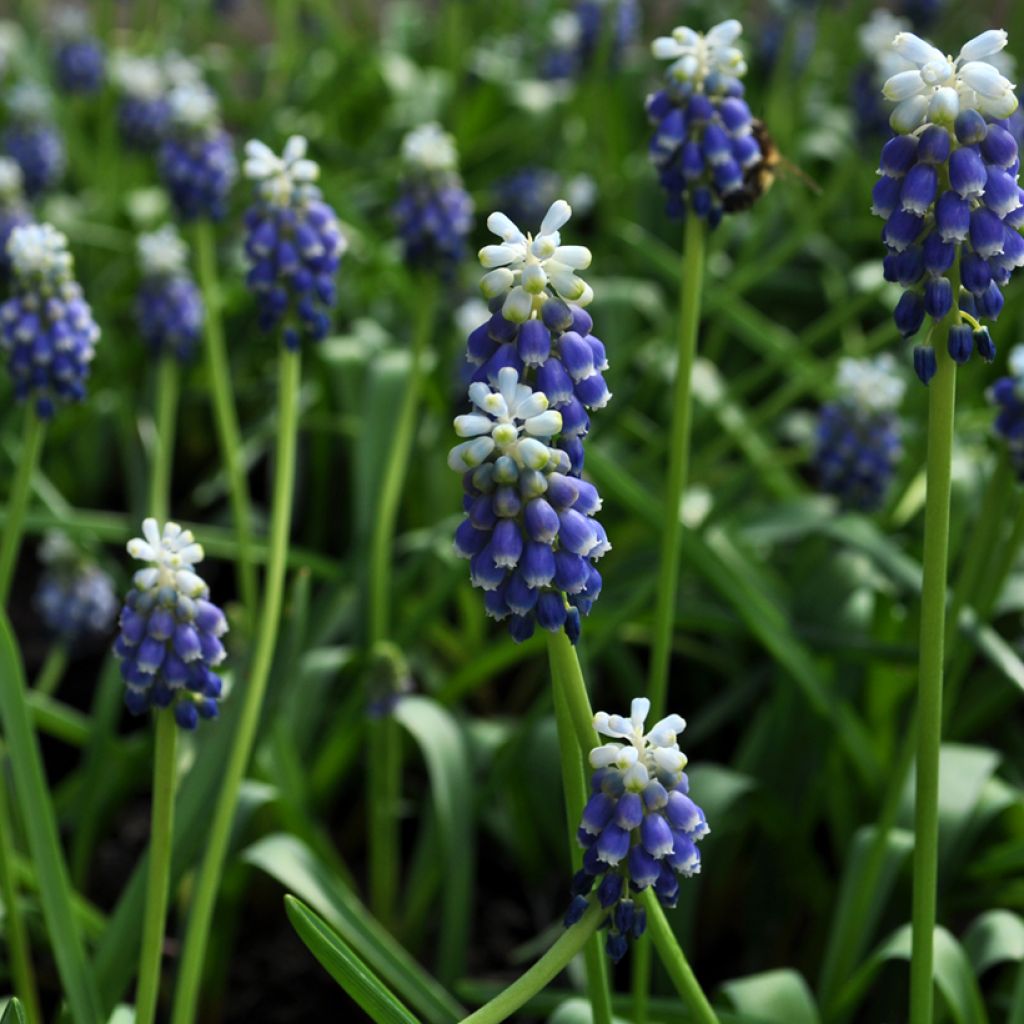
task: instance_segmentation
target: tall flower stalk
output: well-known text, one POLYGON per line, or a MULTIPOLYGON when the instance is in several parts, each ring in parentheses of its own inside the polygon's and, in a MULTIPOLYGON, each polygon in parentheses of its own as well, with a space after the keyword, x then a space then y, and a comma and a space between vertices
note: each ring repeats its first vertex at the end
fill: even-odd
POLYGON ((967 42, 954 59, 909 32, 897 33, 891 47, 904 66, 885 82, 883 94, 896 104, 890 122, 895 133, 883 148, 879 180, 873 192, 874 212, 885 218, 886 276, 906 288, 894 314, 897 325, 906 338, 917 333, 927 317, 932 323, 926 342, 913 353, 916 373, 929 388, 927 471, 918 693, 910 1022, 929 1024, 933 1017, 934 938, 938 865, 938 796, 943 703, 950 497, 957 366, 965 364, 975 349, 986 362, 995 357, 995 347, 982 319, 996 319, 1003 305, 1001 287, 1024 261, 1024 243, 1018 231, 1024 216, 1017 176, 1019 164, 1016 140, 1000 121, 1012 114, 1018 104, 1011 85, 987 60, 1006 46, 1006 32, 992 29, 967 42))
POLYGON ((301 379, 301 340, 321 340, 329 328, 329 312, 334 302, 333 280, 343 247, 338 221, 314 184, 320 168, 306 157, 306 139, 292 136, 279 158, 264 144, 252 140, 246 148, 245 174, 255 184, 256 198, 247 215, 247 251, 252 264, 248 281, 258 300, 263 328, 281 334, 277 399, 278 417, 267 570, 254 654, 244 689, 239 722, 212 818, 205 856, 199 871, 186 932, 172 1020, 176 1024, 188 1024, 195 1019, 203 962, 241 785, 255 744, 280 626, 291 526, 301 379))

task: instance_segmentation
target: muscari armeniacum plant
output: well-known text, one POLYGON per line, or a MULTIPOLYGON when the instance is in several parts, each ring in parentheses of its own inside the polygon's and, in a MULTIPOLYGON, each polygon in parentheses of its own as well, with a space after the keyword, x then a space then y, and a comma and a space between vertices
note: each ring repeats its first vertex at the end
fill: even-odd
POLYGON ((894 135, 883 147, 879 181, 873 192, 874 211, 885 217, 886 275, 906 287, 894 317, 903 336, 915 335, 927 316, 931 322, 927 339, 914 353, 915 371, 929 387, 928 453, 918 691, 910 1017, 913 1024, 930 1024, 933 1007, 933 941, 936 913, 939 763, 941 742, 951 473, 957 365, 966 363, 975 348, 985 361, 994 358, 995 348, 983 320, 995 320, 1003 304, 1001 289, 1024 258, 1024 242, 1016 229, 1024 217, 1016 140, 1002 123, 1018 107, 1014 88, 987 60, 1005 47, 1008 38, 1003 30, 989 30, 968 41, 953 58, 911 33, 897 33, 891 46, 906 67, 887 80, 882 92, 895 105, 890 120, 894 135))
POLYGON ((292 137, 279 157, 263 143, 248 143, 244 171, 253 188, 253 201, 245 219, 248 231, 246 247, 253 268, 265 268, 248 278, 250 289, 261 306, 269 286, 271 294, 284 296, 284 306, 274 300, 273 316, 262 319, 263 329, 276 333, 280 341, 275 458, 266 573, 256 639, 234 741, 213 812, 206 852, 200 869, 185 938, 175 1000, 174 1024, 183 1024, 194 1019, 208 936, 240 789, 254 745, 279 631, 290 535, 298 427, 302 337, 316 341, 326 333, 328 312, 334 301, 333 279, 344 244, 334 211, 313 184, 319 176, 319 165, 306 157, 306 139, 292 137), (266 277, 266 267, 274 274, 271 281, 266 277))
POLYGON ((22 172, 25 193, 31 200, 59 185, 66 171, 67 159, 63 138, 54 119, 51 94, 42 86, 34 81, 22 80, 7 90, 5 101, 8 117, 8 123, 2 138, 4 152, 18 163, 22 172))
POLYGON ((140 274, 140 282, 135 301, 135 316, 140 336, 155 357, 169 355, 184 363, 191 359, 201 337, 204 313, 203 299, 188 267, 188 247, 173 225, 167 224, 155 231, 141 234, 136 241, 137 262, 140 274))
POLYGON ((885 353, 872 359, 842 358, 839 363, 834 396, 821 407, 816 428, 813 464, 819 486, 827 493, 835 495, 843 507, 868 512, 876 510, 883 504, 902 453, 902 427, 897 411, 905 390, 905 382, 899 374, 895 358, 885 353))
POLYGON ((110 77, 118 95, 117 118, 119 135, 124 143, 131 148, 145 151, 155 146, 162 140, 170 119, 167 78, 162 64, 156 57, 135 55, 122 51, 115 51, 111 59, 110 77))

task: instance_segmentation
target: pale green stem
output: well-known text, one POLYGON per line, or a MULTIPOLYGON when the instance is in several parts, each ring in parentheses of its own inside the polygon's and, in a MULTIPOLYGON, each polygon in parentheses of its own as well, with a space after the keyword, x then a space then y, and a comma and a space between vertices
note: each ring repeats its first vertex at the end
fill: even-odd
POLYGON ((23 535, 25 518, 31 494, 32 479, 41 453, 45 434, 45 422, 38 417, 34 409, 30 406, 26 408, 24 434, 15 474, 8 499, 6 524, 0 544, 0 607, 6 607, 23 535))
POLYGON ((150 480, 149 514, 162 523, 170 515, 170 496, 175 440, 180 375, 178 360, 173 354, 165 353, 159 357, 155 396, 155 435, 150 480))
POLYGON ((548 635, 548 653, 552 678, 560 684, 568 705, 577 742, 584 759, 600 742, 594 728, 594 715, 576 650, 562 630, 548 635))
MULTIPOLYGON (((913 876, 912 951, 910 987, 910 1024, 931 1024, 933 1013, 933 940, 935 924, 938 863, 938 800, 946 610, 952 455, 954 428, 956 367, 942 343, 936 347, 938 370, 929 387, 929 408, 925 523, 919 663, 917 750, 913 876)), ((960 318, 956 309, 947 320, 947 326, 960 318)))
POLYGON ((670 436, 662 535, 660 551, 648 691, 652 706, 651 713, 655 720, 664 715, 674 629, 681 547, 681 503, 687 485, 692 414, 691 387, 692 370, 696 357, 705 257, 706 230, 702 219, 691 213, 687 218, 682 256, 678 349, 678 357, 672 407, 673 418, 670 436))
POLYGON ((156 733, 147 888, 139 966, 135 1016, 135 1024, 151 1024, 155 1019, 160 986, 161 968, 169 894, 175 798, 177 726, 170 708, 156 712, 156 733))
POLYGON ((51 648, 33 684, 33 691, 48 696, 52 696, 58 688, 62 680, 68 664, 68 649, 64 641, 57 641, 51 648))
POLYGON ((262 609, 249 679, 237 688, 242 704, 238 727, 211 822, 204 859, 200 868, 186 934, 172 1020, 173 1024, 190 1024, 195 1018, 205 952, 240 789, 254 745, 275 650, 283 599, 291 521, 298 417, 298 395, 301 382, 301 353, 281 350, 279 368, 277 443, 270 527, 268 566, 262 609))
POLYGON ((554 979, 583 948, 596 931, 605 913, 601 907, 595 904, 584 915, 581 920, 564 932, 541 959, 511 985, 482 1007, 464 1019, 462 1024, 497 1024, 509 1018, 554 979))
POLYGON ((205 309, 204 321, 205 329, 204 349, 216 427, 228 488, 238 545, 237 570, 239 591, 248 616, 252 620, 256 613, 258 590, 255 569, 251 557, 252 517, 246 474, 242 456, 242 444, 234 398, 221 316, 221 292, 217 272, 215 238, 212 223, 202 218, 195 224, 194 235, 199 283, 202 291, 205 309))

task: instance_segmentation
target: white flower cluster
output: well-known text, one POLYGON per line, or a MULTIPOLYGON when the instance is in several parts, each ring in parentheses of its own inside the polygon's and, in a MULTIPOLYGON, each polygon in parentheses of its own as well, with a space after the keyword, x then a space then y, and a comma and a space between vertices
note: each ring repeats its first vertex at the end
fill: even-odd
POLYGON ((896 104, 890 119, 893 129, 902 133, 910 132, 926 123, 951 125, 962 111, 972 109, 995 119, 1007 118, 1016 110, 1018 103, 1013 84, 1004 77, 989 60, 1007 46, 1007 32, 999 29, 984 32, 965 43, 956 58, 946 55, 926 41, 909 32, 899 32, 891 42, 891 49, 902 63, 902 69, 891 75, 883 86, 883 96, 896 104))
POLYGON ((219 106, 216 96, 206 84, 198 80, 187 80, 173 86, 168 95, 168 100, 171 122, 175 128, 188 132, 201 132, 214 128, 219 122, 219 106))
POLYGON ((140 592, 167 587, 191 599, 203 596, 208 592, 207 584, 192 568, 204 559, 203 547, 195 542, 193 534, 176 523, 168 521, 161 530, 156 518, 148 517, 142 523, 143 538, 134 538, 127 543, 127 551, 132 558, 151 563, 146 568, 140 569, 133 576, 133 584, 140 592))
POLYGON ((23 175, 19 164, 11 158, 4 156, 0 156, 0 201, 8 203, 21 197, 23 185, 23 175))
POLYGON ((259 140, 250 140, 245 147, 244 175, 258 185, 261 197, 274 205, 285 206, 290 204, 297 190, 316 181, 319 176, 319 164, 306 157, 309 142, 302 135, 293 135, 286 142, 280 157, 259 140))
POLYGON ((858 407, 866 410, 879 412, 895 410, 901 403, 907 383, 899 373, 896 361, 890 353, 884 353, 872 359, 857 359, 848 357, 840 358, 836 380, 838 392, 858 407))
POLYGON ((481 290, 487 299, 505 296, 501 314, 508 320, 522 324, 544 305, 549 287, 561 298, 581 306, 589 304, 593 297, 592 289, 575 272, 590 266, 592 256, 589 249, 583 246, 562 245, 559 231, 570 219, 573 210, 565 200, 556 200, 547 211, 536 237, 524 233, 502 212, 491 213, 487 221, 488 230, 502 238, 502 244, 485 246, 479 253, 480 264, 491 271, 481 280, 481 290))
POLYGON ((465 472, 480 465, 495 451, 512 458, 518 467, 541 470, 552 460, 551 450, 546 443, 562 429, 562 418, 560 412, 548 408, 549 400, 545 394, 519 382, 518 372, 511 366, 499 370, 497 390, 480 380, 469 386, 469 398, 479 411, 455 417, 454 424, 458 436, 471 439, 452 447, 448 457, 448 466, 456 472, 465 472))
POLYGON ((136 247, 139 266, 143 276, 174 276, 185 270, 188 256, 188 247, 173 224, 167 224, 155 231, 141 234, 137 238, 136 247))
POLYGON ((157 100, 164 94, 167 84, 162 66, 157 59, 147 56, 139 56, 120 50, 113 54, 110 64, 111 80, 122 94, 142 100, 157 100))
POLYGON ((686 755, 680 750, 677 740, 687 724, 678 714, 671 714, 660 720, 646 733, 644 727, 651 706, 648 698, 635 698, 631 703, 630 718, 599 712, 594 715, 594 728, 600 734, 618 741, 604 744, 591 750, 588 761, 593 769, 614 767, 623 772, 623 781, 627 789, 637 792, 642 791, 651 779, 659 775, 678 776, 687 764, 686 755))
POLYGON ((457 166, 457 153, 453 136, 447 132, 436 122, 430 122, 413 129, 404 136, 401 147, 401 156, 404 163, 412 169, 430 173, 454 171, 457 166))
POLYGON ((748 69, 743 54, 736 44, 742 32, 742 25, 737 19, 729 19, 714 26, 705 34, 684 26, 676 27, 670 36, 657 37, 652 43, 652 54, 657 59, 673 61, 667 73, 678 82, 691 84, 698 92, 702 90, 707 79, 713 76, 717 77, 721 86, 744 76, 748 69))
POLYGON ((66 236, 48 223, 19 226, 12 231, 7 244, 7 250, 15 275, 20 279, 27 281, 45 280, 49 281, 66 280, 72 275, 73 262, 66 236))

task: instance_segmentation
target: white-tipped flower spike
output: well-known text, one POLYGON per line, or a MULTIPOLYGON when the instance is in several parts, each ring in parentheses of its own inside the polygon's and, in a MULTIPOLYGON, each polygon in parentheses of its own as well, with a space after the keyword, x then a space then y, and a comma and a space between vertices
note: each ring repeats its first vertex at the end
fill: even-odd
POLYGON ((1017 107, 1015 88, 988 60, 1006 46, 1008 34, 1002 29, 987 31, 968 41, 954 59, 912 33, 900 32, 892 40, 891 49, 908 64, 908 68, 891 76, 883 87, 884 96, 896 105, 890 118, 895 131, 907 133, 928 122, 951 127, 962 111, 975 110, 985 116, 998 119, 1009 117, 1017 107))
POLYGON ((210 88, 200 81, 189 81, 173 87, 168 96, 171 123, 178 129, 191 133, 200 133, 219 126, 219 106, 215 95, 210 88))
POLYGON ((159 61, 152 57, 135 55, 119 49, 112 55, 110 63, 110 76, 113 83, 122 94, 138 99, 153 101, 163 96, 167 87, 167 81, 162 67, 159 61))
POLYGON ((37 287, 52 289, 55 283, 68 280, 72 275, 73 263, 66 236, 48 223, 27 225, 13 230, 6 249, 14 272, 18 278, 37 287))
POLYGON ((33 80, 25 79, 12 86, 5 94, 6 107, 12 119, 21 122, 32 123, 49 122, 53 116, 53 102, 51 93, 39 83, 33 80))
POLYGON ((157 276, 169 276, 186 271, 188 255, 188 247, 173 224, 166 224, 155 231, 138 235, 136 243, 137 257, 140 270, 144 277, 157 276))
POLYGON ((316 182, 319 176, 319 165, 306 157, 309 142, 302 135, 293 135, 288 139, 280 157, 264 143, 254 139, 246 143, 243 170, 245 177, 256 184, 262 198, 275 205, 286 206, 291 203, 297 190, 316 182))
POLYGON ((428 173, 452 171, 457 168, 458 160, 454 137, 434 121, 422 125, 408 132, 403 139, 401 149, 402 160, 409 168, 423 171, 428 173))
POLYGON ((184 729, 193 729, 200 718, 216 718, 222 683, 214 670, 227 656, 220 639, 229 629, 223 612, 209 600, 209 588, 194 568, 203 558, 203 550, 191 533, 172 521, 161 527, 153 517, 143 521, 143 537, 128 541, 127 550, 132 557, 150 563, 136 572, 120 618, 120 631, 114 646, 126 686, 125 703, 132 714, 140 714, 152 707, 174 707, 176 721, 184 729))
POLYGON ((190 359, 199 343, 205 312, 202 296, 188 268, 188 248, 175 227, 169 224, 153 232, 140 235, 137 240, 137 257, 142 280, 136 297, 135 310, 140 336, 155 355, 171 354, 184 362, 190 359))
POLYGON ((652 43, 652 54, 656 59, 673 61, 668 70, 669 76, 677 82, 689 84, 696 91, 718 92, 724 90, 746 74, 747 67, 743 54, 735 44, 742 32, 742 25, 737 19, 729 19, 716 25, 704 34, 684 26, 676 27, 670 36, 656 38, 652 43))
POLYGON ((503 240, 501 244, 485 246, 479 253, 480 262, 489 271, 481 281, 481 290, 487 299, 505 298, 500 311, 507 321, 523 323, 542 310, 551 293, 568 302, 585 307, 593 298, 593 291, 576 272, 587 268, 591 262, 591 251, 583 246, 561 244, 560 229, 571 219, 572 209, 565 200, 557 200, 547 211, 536 237, 524 233, 503 213, 493 212, 487 220, 488 229, 503 240))
POLYGON ((644 912, 631 899, 631 891, 652 888, 662 905, 675 907, 679 891, 678 876, 689 877, 700 872, 700 856, 696 845, 709 831, 703 811, 690 799, 684 769, 688 760, 678 746, 678 735, 686 728, 684 719, 671 713, 646 730, 650 701, 645 698, 633 699, 629 718, 600 712, 594 716, 594 729, 613 741, 593 749, 588 758, 593 771, 590 797, 584 809, 577 837, 584 850, 583 869, 572 879, 573 900, 565 919, 567 927, 579 919, 589 906, 588 895, 597 884, 596 896, 607 913, 607 954, 616 962, 626 953, 629 938, 638 938, 645 928, 644 912))

